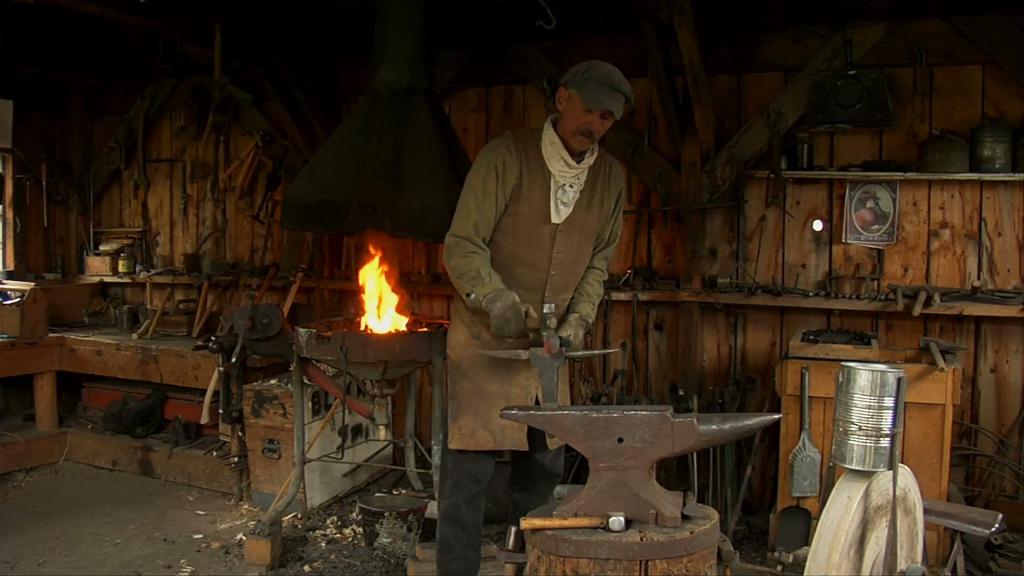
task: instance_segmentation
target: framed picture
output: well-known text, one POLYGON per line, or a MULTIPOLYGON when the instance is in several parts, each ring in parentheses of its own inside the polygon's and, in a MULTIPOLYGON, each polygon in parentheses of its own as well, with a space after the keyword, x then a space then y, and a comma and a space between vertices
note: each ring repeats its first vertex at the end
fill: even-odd
POLYGON ((899 181, 861 181, 849 180, 847 184, 845 197, 844 214, 843 242, 879 248, 895 244, 898 230, 899 181))

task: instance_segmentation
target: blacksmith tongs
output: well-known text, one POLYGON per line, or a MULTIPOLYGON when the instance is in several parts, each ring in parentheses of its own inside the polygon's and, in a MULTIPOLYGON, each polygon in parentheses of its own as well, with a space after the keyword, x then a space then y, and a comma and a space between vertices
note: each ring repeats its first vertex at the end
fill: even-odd
POLYGON ((480 353, 491 357, 530 361, 537 370, 540 379, 542 396, 541 401, 542 405, 558 405, 559 370, 566 360, 593 357, 618 352, 619 348, 571 351, 567 349, 569 344, 567 339, 558 336, 557 331, 558 320, 554 304, 547 303, 543 305, 542 322, 540 332, 542 346, 531 347, 525 350, 481 350, 480 353))

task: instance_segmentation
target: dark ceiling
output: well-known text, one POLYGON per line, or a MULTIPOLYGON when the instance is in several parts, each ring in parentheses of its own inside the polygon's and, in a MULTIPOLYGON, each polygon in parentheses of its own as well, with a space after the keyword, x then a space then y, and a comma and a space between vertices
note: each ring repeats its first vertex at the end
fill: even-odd
MULTIPOLYGON (((0 49, 8 74, 0 74, 0 96, 10 91, 10 83, 28 83, 42 90, 58 90, 69 83, 103 89, 114 84, 138 89, 156 77, 211 73, 215 23, 222 27, 224 71, 233 82, 248 90, 268 78, 281 92, 300 93, 327 127, 340 117, 342 105, 364 91, 371 76, 374 2, 363 0, 0 0, 0 49)), ((585 58, 602 58, 617 64, 630 76, 648 76, 650 61, 641 23, 644 17, 658 30, 660 50, 676 75, 682 70, 672 27, 664 6, 673 0, 427 0, 430 13, 429 31, 438 60, 438 83, 447 88, 537 79, 540 70, 562 69, 585 58)), ((876 0, 825 2, 818 0, 719 0, 694 2, 699 38, 709 72, 767 69, 797 70, 842 25, 863 20, 916 21, 968 14, 1002 14, 1019 19, 1024 15, 1024 1, 968 1, 876 0)), ((947 44, 943 56, 975 58, 979 51, 948 29, 930 31, 932 41, 947 44)), ((930 41, 921 35, 889 49, 899 57, 912 58, 913 48, 906 44, 930 41)))

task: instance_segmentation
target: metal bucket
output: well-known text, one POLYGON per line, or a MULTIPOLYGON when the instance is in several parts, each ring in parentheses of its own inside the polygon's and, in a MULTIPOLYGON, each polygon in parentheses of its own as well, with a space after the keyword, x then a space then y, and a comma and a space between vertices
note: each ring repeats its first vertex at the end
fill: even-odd
POLYGON ((836 385, 833 437, 831 453, 832 462, 848 469, 867 471, 882 471, 890 469, 890 450, 892 439, 901 430, 903 411, 901 390, 904 379, 904 370, 890 365, 855 362, 842 362, 840 368, 836 385))
POLYGON ((971 164, 974 171, 980 173, 1009 173, 1012 168, 1012 148, 1013 132, 1011 127, 1003 121, 985 116, 980 124, 971 130, 971 164))

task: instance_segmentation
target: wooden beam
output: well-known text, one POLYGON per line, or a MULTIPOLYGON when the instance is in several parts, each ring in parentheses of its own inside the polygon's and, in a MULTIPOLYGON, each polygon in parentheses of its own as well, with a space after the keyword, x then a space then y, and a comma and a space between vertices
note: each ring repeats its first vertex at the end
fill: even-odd
POLYGON ((65 371, 136 380, 204 390, 208 387, 210 375, 216 367, 216 355, 207 352, 171 347, 159 344, 134 341, 101 340, 96 337, 88 338, 68 337, 61 355, 60 368, 65 371))
POLYGON ((37 343, 26 343, 18 341, 0 343, 0 378, 24 375, 31 375, 51 371, 59 364, 63 342, 63 337, 49 337, 37 343))
POLYGON ((0 441, 0 475, 16 470, 27 469, 58 462, 68 446, 68 438, 65 432, 50 432, 42 433, 30 432, 23 434, 19 434, 19 438, 8 437, 4 436, 0 441))
POLYGON ((605 134, 601 142, 602 147, 621 162, 646 186, 657 192, 661 198, 663 206, 679 206, 681 176, 678 169, 651 147, 647 145, 643 136, 625 122, 617 121, 605 134))
MULTIPOLYGON (((792 295, 778 296, 767 294, 728 293, 672 290, 646 290, 640 291, 618 290, 607 290, 607 297, 614 302, 631 302, 635 300, 642 303, 700 303, 722 306, 770 307, 830 311, 851 311, 885 313, 893 315, 908 315, 912 312, 909 306, 902 312, 897 310, 893 301, 887 300, 878 301, 792 295)), ((1024 306, 966 302, 954 302, 928 306, 921 311, 922 315, 1004 318, 1024 318, 1024 306)))
POLYGON ((709 160, 714 152, 716 126, 710 85, 707 78, 703 59, 696 30, 692 0, 679 0, 681 1, 669 3, 678 44, 682 55, 687 86, 703 163, 709 160))
POLYGON ((844 63, 844 49, 847 39, 852 42, 852 56, 854 63, 882 38, 890 30, 891 24, 874 24, 854 27, 848 32, 837 34, 793 79, 765 109, 757 115, 728 143, 717 154, 704 171, 707 184, 713 192, 728 190, 737 180, 740 173, 768 147, 774 135, 780 136, 794 124, 803 114, 810 91, 814 75, 818 72, 841 67, 844 63))
MULTIPOLYGON (((56 371, 35 374, 33 378, 33 393, 36 428, 41 431, 55 431, 59 429, 59 420, 57 398, 56 371)), ((51 369, 56 367, 52 365, 51 369)))
POLYGON ((1011 21, 1001 16, 988 15, 984 16, 975 16, 955 17, 950 19, 951 26, 975 44, 996 61, 1018 84, 1024 86, 1024 32, 1011 21))
MULTIPOLYGON (((69 431, 68 460, 93 466, 130 473, 225 493, 234 493, 238 475, 216 457, 197 450, 175 448, 150 439, 134 439, 123 435, 109 436, 83 431, 69 431)), ((64 448, 65 443, 61 442, 59 447, 64 448)))

